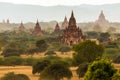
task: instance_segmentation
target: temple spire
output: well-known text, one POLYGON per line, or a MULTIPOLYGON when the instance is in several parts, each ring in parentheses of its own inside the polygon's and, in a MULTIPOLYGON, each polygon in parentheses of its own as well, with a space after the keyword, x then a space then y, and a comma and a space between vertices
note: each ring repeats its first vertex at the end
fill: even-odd
POLYGON ((76 19, 75 19, 73 11, 72 10, 71 16, 69 20, 69 26, 67 27, 76 27, 76 19))
POLYGON ((71 17, 74 17, 74 14, 72 9, 71 17))

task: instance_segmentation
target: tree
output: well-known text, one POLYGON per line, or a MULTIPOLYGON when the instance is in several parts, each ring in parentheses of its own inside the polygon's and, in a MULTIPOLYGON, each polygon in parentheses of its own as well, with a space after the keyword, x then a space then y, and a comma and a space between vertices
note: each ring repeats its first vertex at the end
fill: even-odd
POLYGON ((38 62, 34 65, 33 64, 32 70, 32 74, 39 73, 45 69, 45 68, 51 64, 50 61, 46 60, 42 60, 44 61, 38 62))
POLYGON ((46 42, 44 41, 46 40, 38 40, 36 43, 36 47, 40 48, 39 49, 39 52, 43 52, 47 50, 48 46, 46 42))
POLYGON ((88 62, 92 62, 93 61, 97 58, 101 58, 102 54, 103 54, 104 50, 103 46, 99 44, 98 46, 94 41, 86 40, 87 41, 80 42, 80 43, 73 46, 73 49, 75 52, 73 56, 74 60, 78 66, 81 62, 85 61, 88 62))
POLYGON ((20 45, 22 45, 18 42, 13 41, 11 42, 6 46, 4 48, 2 54, 4 57, 13 56, 20 56, 21 53, 22 55, 23 51, 23 50, 20 45))
POLYGON ((88 65, 88 63, 83 63, 79 65, 77 69, 77 74, 79 77, 79 78, 84 76, 88 68, 89 63, 88 65))
POLYGON ((72 49, 70 47, 63 45, 65 46, 61 46, 58 51, 59 51, 63 53, 70 51, 72 49))
POLYGON ((72 73, 69 69, 69 68, 65 66, 58 63, 54 64, 52 64, 46 68, 44 68, 46 69, 42 71, 40 75, 40 79, 47 80, 60 80, 64 78, 64 77, 69 78, 73 77, 72 76, 72 73))
POLYGON ((5 77, 4 75, 0 80, 31 80, 28 78, 29 77, 23 74, 14 74, 14 72, 10 72, 6 74, 5 73, 5 77))
POLYGON ((112 76, 116 73, 116 69, 112 66, 111 62, 107 60, 102 60, 104 59, 96 61, 95 61, 89 66, 87 71, 84 77, 84 80, 112 80, 112 76))
POLYGON ((101 33, 99 37, 98 38, 99 41, 102 42, 103 42, 109 39, 110 35, 109 33, 101 33))

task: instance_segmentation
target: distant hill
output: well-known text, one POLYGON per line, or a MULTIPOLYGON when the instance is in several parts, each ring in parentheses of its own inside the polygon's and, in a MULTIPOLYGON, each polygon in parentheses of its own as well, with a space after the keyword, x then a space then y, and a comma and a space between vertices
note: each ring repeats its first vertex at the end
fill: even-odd
POLYGON ((112 4, 98 5, 89 5, 85 4, 77 6, 51 6, 45 7, 45 6, 29 5, 16 4, 8 3, 0 3, 0 20, 1 22, 4 18, 5 19, 9 18, 11 20, 9 21, 16 22, 20 22, 22 20, 24 22, 35 22, 38 17, 39 21, 46 22, 53 20, 60 21, 58 22, 63 21, 63 20, 66 14, 67 18, 69 18, 72 10, 73 10, 76 18, 77 22, 91 22, 95 21, 98 17, 99 14, 101 10, 103 10, 106 17, 109 21, 116 22, 120 22, 120 3, 116 4, 112 4))

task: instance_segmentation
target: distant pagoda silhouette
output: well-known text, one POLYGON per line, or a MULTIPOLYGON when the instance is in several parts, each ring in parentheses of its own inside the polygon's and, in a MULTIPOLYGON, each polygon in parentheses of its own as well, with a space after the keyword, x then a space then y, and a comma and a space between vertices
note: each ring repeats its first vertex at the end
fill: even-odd
POLYGON ((98 20, 94 21, 96 22, 94 23, 103 27, 106 26, 108 26, 109 22, 108 19, 107 21, 105 17, 103 12, 102 10, 99 16, 98 20))
POLYGON ((75 19, 73 11, 72 10, 71 16, 69 20, 68 28, 67 26, 65 30, 63 30, 63 33, 61 39, 61 43, 67 44, 67 45, 71 46, 71 45, 79 43, 79 42, 84 40, 84 35, 83 37, 82 30, 78 27, 77 27, 76 23, 76 19, 75 19))
POLYGON ((62 30, 66 29, 68 26, 68 21, 66 15, 65 17, 61 27, 62 30))
POLYGON ((37 36, 40 36, 44 34, 44 31, 41 30, 41 27, 38 21, 38 19, 36 23, 36 24, 33 30, 33 34, 37 36))
POLYGON ((58 23, 57 23, 54 30, 54 33, 56 33, 60 31, 60 27, 58 23))
POLYGON ((21 22, 21 23, 19 27, 19 31, 21 31, 21 32, 25 30, 25 28, 22 21, 21 22))

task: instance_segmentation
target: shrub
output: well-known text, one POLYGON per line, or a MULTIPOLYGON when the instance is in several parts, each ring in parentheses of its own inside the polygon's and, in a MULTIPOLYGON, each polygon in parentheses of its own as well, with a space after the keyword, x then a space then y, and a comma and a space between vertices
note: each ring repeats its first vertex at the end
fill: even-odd
POLYGON ((5 77, 4 75, 0 80, 31 80, 28 78, 29 77, 24 74, 14 74, 14 72, 10 72, 6 74, 5 73, 5 77))
POLYGON ((5 57, 4 60, 4 65, 10 66, 11 65, 22 65, 22 64, 24 61, 25 60, 20 57, 14 56, 10 56, 12 57, 5 57))
POLYGON ((35 64, 39 61, 39 59, 31 58, 27 58, 26 57, 25 62, 24 64, 29 66, 33 66, 35 64))

